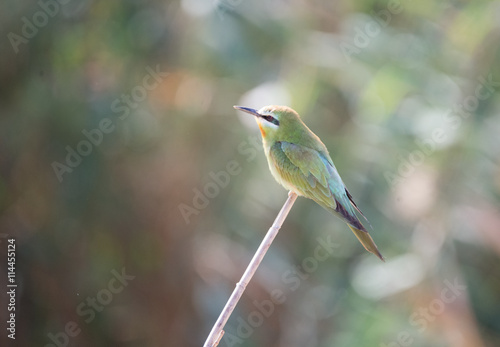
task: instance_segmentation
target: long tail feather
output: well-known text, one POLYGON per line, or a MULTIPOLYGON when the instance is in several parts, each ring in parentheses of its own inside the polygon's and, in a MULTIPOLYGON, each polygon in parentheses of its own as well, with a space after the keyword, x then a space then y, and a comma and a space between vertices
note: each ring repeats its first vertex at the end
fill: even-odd
POLYGON ((366 250, 374 254, 378 257, 383 261, 385 261, 383 257, 379 251, 376 245, 371 237, 368 233, 368 232, 360 230, 348 224, 349 228, 350 228, 366 250))
POLYGON ((373 231, 373 228, 371 224, 367 218, 363 213, 358 207, 356 203, 354 201, 352 196, 346 187, 345 191, 349 200, 351 204, 362 216, 368 224, 373 231))

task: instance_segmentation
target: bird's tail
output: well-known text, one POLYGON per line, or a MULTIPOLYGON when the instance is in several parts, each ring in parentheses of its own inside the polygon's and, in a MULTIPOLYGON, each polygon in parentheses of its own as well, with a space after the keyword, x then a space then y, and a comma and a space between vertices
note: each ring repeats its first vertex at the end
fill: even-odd
POLYGON ((374 254, 378 257, 383 261, 385 261, 383 257, 379 251, 376 245, 371 237, 368 233, 367 231, 361 230, 354 227, 348 224, 349 228, 350 228, 366 250, 374 254))

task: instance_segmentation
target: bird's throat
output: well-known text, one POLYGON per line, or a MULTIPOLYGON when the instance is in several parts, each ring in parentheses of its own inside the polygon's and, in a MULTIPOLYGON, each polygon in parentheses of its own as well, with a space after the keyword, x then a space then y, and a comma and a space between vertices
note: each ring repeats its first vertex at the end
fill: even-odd
POLYGON ((265 138, 266 134, 265 129, 261 124, 262 123, 258 122, 258 125, 261 132, 263 138, 265 138))

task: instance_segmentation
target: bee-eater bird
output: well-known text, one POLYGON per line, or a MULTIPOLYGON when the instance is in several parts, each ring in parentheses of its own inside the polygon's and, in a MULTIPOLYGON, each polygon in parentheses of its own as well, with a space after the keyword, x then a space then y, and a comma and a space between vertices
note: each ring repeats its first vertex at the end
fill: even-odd
POLYGON ((352 196, 346 188, 324 144, 303 122, 296 111, 286 106, 269 105, 257 110, 248 107, 234 106, 234 108, 255 116, 262 135, 264 149, 272 176, 284 187, 300 196, 312 199, 321 206, 343 220, 350 228, 366 250, 384 260, 373 240, 358 218, 355 211, 364 216, 353 200, 352 196))

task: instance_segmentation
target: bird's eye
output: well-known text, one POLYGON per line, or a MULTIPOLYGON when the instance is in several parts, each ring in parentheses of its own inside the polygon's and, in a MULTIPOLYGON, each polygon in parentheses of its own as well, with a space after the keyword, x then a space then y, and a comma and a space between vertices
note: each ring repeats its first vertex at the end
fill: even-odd
POLYGON ((269 115, 265 115, 267 116, 262 116, 262 118, 263 118, 267 121, 277 126, 279 126, 279 121, 275 118, 269 115))

